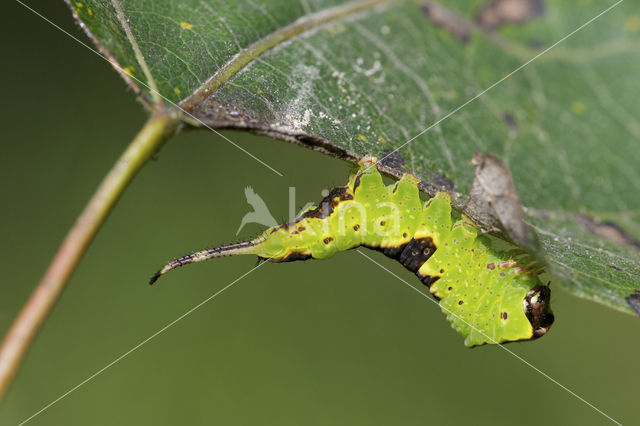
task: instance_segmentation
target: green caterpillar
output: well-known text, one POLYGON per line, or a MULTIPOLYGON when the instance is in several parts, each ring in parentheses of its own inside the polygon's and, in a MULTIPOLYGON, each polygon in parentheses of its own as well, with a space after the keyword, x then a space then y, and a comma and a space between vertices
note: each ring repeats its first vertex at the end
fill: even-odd
POLYGON ((465 338, 465 345, 470 346, 532 339, 545 335, 554 319, 549 306, 550 289, 537 278, 545 270, 526 253, 507 242, 487 235, 478 235, 478 228, 467 216, 452 211, 450 195, 440 192, 423 205, 418 188, 419 179, 407 173, 394 184, 386 187, 376 167, 376 158, 367 156, 360 162, 360 166, 352 171, 346 186, 332 189, 318 207, 310 207, 292 222, 270 228, 252 240, 196 252, 171 261, 151 278, 150 285, 168 271, 183 265, 219 257, 248 254, 273 262, 329 258, 338 252, 362 246, 381 251, 417 275, 439 301, 441 308, 457 332, 465 338))

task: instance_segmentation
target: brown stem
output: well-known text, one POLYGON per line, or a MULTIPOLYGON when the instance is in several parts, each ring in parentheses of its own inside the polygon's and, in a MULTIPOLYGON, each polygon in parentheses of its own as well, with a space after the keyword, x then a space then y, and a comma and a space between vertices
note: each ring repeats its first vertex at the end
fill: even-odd
POLYGON ((179 118, 173 111, 164 110, 153 114, 106 176, 67 235, 43 277, 20 312, 7 333, 0 347, 0 400, 2 399, 13 379, 26 352, 48 314, 52 309, 93 238, 106 219, 127 186, 142 167, 177 129, 179 118))

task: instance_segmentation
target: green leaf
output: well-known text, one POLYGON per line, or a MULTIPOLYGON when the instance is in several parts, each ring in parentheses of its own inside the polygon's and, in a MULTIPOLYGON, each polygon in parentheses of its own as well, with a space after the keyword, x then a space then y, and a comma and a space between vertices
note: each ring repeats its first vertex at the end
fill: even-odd
POLYGON ((400 149, 382 170, 396 177, 409 170, 424 180, 422 188, 431 195, 440 188, 449 191, 461 207, 471 186, 474 170, 470 163, 475 152, 492 152, 509 166, 525 212, 525 219, 534 226, 552 272, 570 292, 632 314, 639 303, 633 295, 640 283, 640 167, 640 128, 637 77, 640 72, 640 17, 637 0, 627 0, 593 20, 615 2, 586 0, 580 2, 525 0, 423 2, 403 1, 274 0, 266 2, 235 0, 147 0, 105 1, 90 0, 70 4, 86 32, 143 98, 179 103, 191 125, 198 125, 189 115, 214 128, 242 128, 290 141, 354 162, 367 152, 383 158, 388 150, 400 149), (577 32, 525 66, 521 66, 580 27, 577 32), (521 6, 522 16, 507 15, 508 3, 521 6))

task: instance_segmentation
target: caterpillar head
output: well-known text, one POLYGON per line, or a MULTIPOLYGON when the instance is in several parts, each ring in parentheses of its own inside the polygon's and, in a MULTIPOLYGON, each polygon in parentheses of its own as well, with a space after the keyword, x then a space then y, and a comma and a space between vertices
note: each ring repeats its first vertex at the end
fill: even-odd
POLYGON ((554 320, 554 316, 550 308, 550 288, 547 286, 537 286, 530 290, 524 300, 524 310, 527 317, 533 328, 533 337, 536 338, 543 336, 549 329, 553 323, 554 320))

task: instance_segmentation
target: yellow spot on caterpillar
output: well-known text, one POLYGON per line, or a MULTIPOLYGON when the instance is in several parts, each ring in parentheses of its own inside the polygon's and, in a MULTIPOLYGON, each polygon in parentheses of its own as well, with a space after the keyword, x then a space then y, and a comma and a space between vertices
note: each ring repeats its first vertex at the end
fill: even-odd
POLYGON ((585 104, 579 101, 574 101, 571 105, 571 111, 576 115, 582 115, 586 112, 586 108, 585 104))
POLYGON ((79 8, 82 8, 84 6, 83 3, 79 2, 76 2, 76 6, 79 8))
POLYGON ((193 25, 187 22, 183 21, 181 21, 180 24, 181 27, 185 29, 189 30, 193 28, 193 25))
POLYGON ((357 137, 357 139, 362 141, 366 141, 368 140, 366 136, 362 134, 359 134, 357 137))
POLYGON ((632 15, 627 18, 624 23, 624 29, 626 32, 633 33, 640 31, 640 16, 636 15, 632 15))
MULTIPOLYGON (((402 177, 402 178, 411 182, 412 183, 417 185, 418 184, 421 182, 421 179, 410 173, 404 173, 402 177)), ((408 200, 412 198, 410 197, 406 197, 408 200)))
POLYGON ((178 95, 182 94, 181 93, 180 89, 176 87, 172 90, 178 95))
MULTIPOLYGON (((367 154, 360 159, 358 163, 359 166, 363 166, 365 164, 376 164, 377 162, 377 157, 367 154)), ((374 188, 375 188, 375 186, 371 187, 374 188)))
POLYGON ((126 66, 128 67, 124 67, 123 70, 127 75, 131 77, 133 76, 133 72, 135 71, 135 67, 133 66, 126 66))

